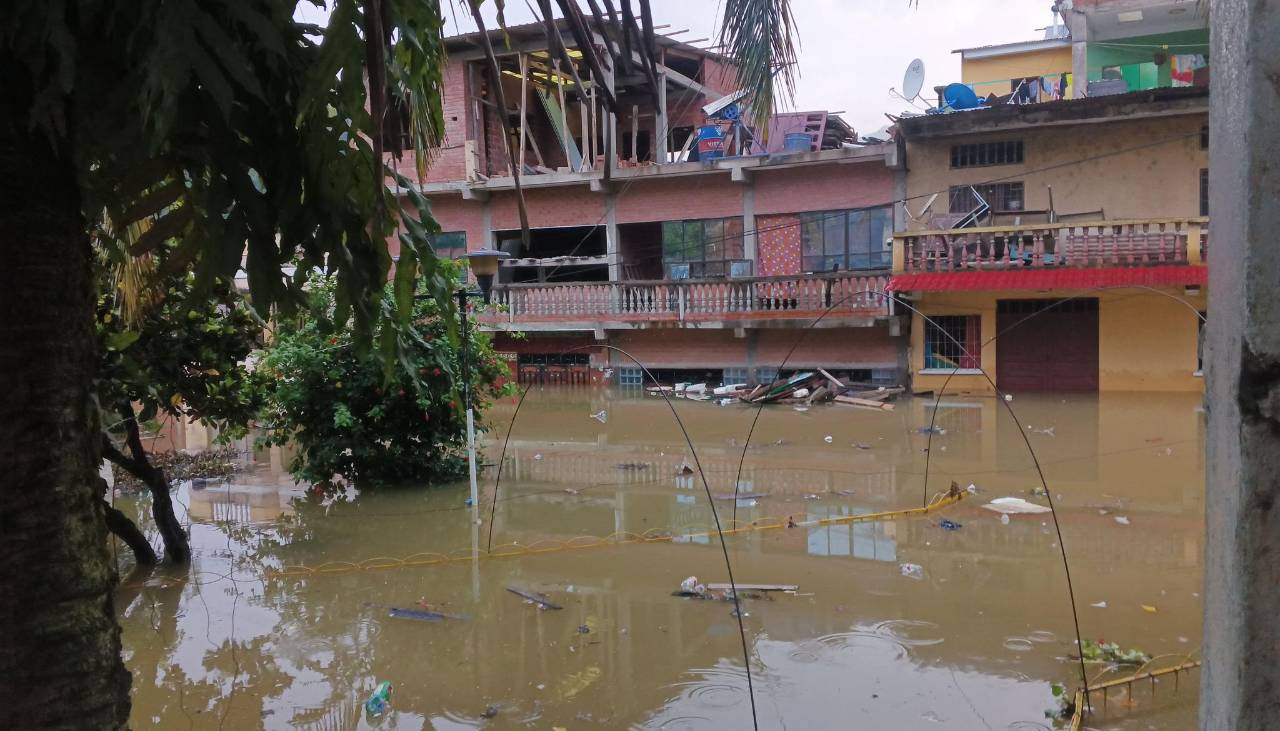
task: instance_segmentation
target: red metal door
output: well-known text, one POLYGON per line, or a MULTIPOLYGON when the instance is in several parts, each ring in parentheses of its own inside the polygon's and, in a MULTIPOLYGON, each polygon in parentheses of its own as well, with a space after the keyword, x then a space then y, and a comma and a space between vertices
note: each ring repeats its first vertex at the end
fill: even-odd
POLYGON ((1060 302, 1056 300, 1001 300, 997 302, 997 381, 999 389, 1005 392, 1052 391, 1094 392, 1098 391, 1098 300, 1089 298, 1060 302))

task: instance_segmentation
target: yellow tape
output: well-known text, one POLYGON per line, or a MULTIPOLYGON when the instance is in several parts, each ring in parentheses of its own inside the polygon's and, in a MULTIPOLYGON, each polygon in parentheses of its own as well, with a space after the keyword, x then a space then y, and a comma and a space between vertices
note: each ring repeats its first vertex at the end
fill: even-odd
MULTIPOLYGON (((620 545, 647 543, 688 543, 717 536, 717 531, 710 529, 674 535, 661 529, 650 529, 638 534, 621 530, 606 536, 578 536, 568 539, 542 539, 526 545, 513 543, 501 544, 486 552, 475 553, 465 547, 448 553, 422 552, 403 558, 380 556, 356 562, 330 561, 315 567, 291 565, 278 570, 266 572, 266 577, 289 577, 433 566, 449 563, 458 563, 480 559, 487 560, 620 545)), ((745 522, 729 521, 721 532, 726 536, 786 528, 798 528, 901 519, 926 515, 960 502, 969 494, 953 486, 952 490, 937 495, 924 507, 811 520, 796 522, 789 515, 786 519, 767 517, 745 522)))

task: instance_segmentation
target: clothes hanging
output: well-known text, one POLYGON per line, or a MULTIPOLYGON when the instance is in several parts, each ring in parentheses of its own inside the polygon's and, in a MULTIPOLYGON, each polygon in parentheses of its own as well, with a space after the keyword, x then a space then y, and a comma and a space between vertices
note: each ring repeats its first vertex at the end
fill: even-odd
POLYGON ((1202 54, 1176 54, 1171 57, 1170 73, 1173 87, 1187 87, 1194 85, 1194 72, 1198 69, 1205 68, 1208 64, 1206 57, 1202 54))

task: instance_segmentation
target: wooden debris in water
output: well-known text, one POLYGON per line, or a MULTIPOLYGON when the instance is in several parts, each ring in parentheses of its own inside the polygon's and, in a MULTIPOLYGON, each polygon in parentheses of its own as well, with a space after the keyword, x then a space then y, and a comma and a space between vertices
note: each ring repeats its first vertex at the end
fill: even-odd
POLYGON ((707 590, 720 591, 729 591, 735 588, 739 591, 779 591, 784 592, 798 590, 798 585, 788 584, 764 584, 742 583, 733 584, 723 583, 711 583, 706 585, 707 590))
POLYGON ((507 591, 523 598, 539 606, 544 609, 559 610, 564 608, 560 605, 556 604, 543 594, 525 591, 514 587, 506 587, 507 591))

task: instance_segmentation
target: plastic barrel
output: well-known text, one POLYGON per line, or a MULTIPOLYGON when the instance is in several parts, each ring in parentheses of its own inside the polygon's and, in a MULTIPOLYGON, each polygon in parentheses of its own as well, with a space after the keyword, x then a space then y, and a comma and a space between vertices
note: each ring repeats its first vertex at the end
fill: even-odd
POLYGON ((705 125, 699 128, 697 145, 700 160, 705 160, 723 157, 723 147, 724 139, 719 125, 705 125))
POLYGON ((812 150, 812 138, 810 134, 806 133, 787 133, 784 137, 784 151, 789 152, 808 152, 812 150))

